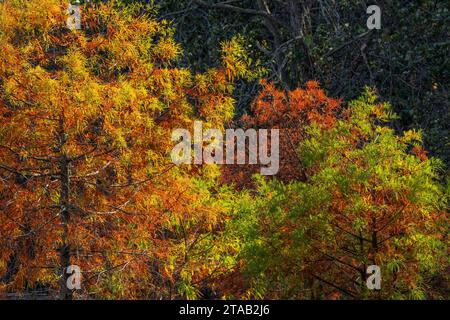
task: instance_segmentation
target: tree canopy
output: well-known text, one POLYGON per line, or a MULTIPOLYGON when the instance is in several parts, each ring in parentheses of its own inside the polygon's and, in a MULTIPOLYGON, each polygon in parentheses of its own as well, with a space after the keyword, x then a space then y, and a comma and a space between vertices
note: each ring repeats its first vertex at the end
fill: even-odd
POLYGON ((448 147, 448 107, 447 40, 442 39, 448 26, 441 23, 449 8, 432 0, 404 6, 399 14, 394 10, 385 18, 386 28, 378 34, 357 29, 353 9, 361 7, 361 1, 348 1, 339 8, 336 1, 242 1, 238 4, 213 1, 146 1, 132 0, 82 1, 80 30, 67 27, 69 0, 2 0, 0 10, 0 298, 31 298, 38 294, 61 299, 449 299, 448 147), (191 129, 199 120, 205 129, 280 129, 280 171, 274 176, 260 176, 258 165, 174 164, 171 158, 173 132, 179 128, 191 129), (423 31, 423 36, 405 41, 406 34, 391 29, 397 14, 416 15, 401 20, 400 26, 423 31), (367 287, 367 267, 376 265, 381 269, 382 289, 373 291, 367 287), (78 266, 82 273, 82 288, 68 288, 71 266, 78 266), (429 21, 435 28, 423 29, 429 21))

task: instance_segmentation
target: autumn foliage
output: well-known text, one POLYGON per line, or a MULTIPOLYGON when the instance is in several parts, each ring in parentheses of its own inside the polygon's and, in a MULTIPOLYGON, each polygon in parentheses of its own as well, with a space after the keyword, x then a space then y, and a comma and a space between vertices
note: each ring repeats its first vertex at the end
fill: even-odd
MULTIPOLYGON (((241 120, 243 127, 248 128, 271 128, 280 130, 280 168, 277 178, 285 182, 305 178, 305 173, 295 147, 305 138, 305 126, 314 123, 325 129, 333 126, 340 111, 341 104, 339 100, 327 97, 324 91, 317 82, 311 81, 307 82, 305 88, 301 88, 291 91, 287 91, 276 88, 273 84, 262 80, 261 85, 262 89, 252 105, 251 114, 244 115, 241 120)), ((236 165, 224 168, 223 180, 228 183, 233 183, 240 188, 244 186, 252 187, 252 175, 257 173, 257 167, 248 165, 236 165)))
POLYGON ((262 68, 248 58, 239 37, 223 42, 217 67, 199 74, 178 65, 183 50, 176 42, 170 22, 155 19, 138 5, 127 6, 118 0, 83 5, 83 29, 70 31, 66 26, 67 0, 4 0, 0 6, 0 297, 12 295, 26 296, 40 290, 52 298, 143 299, 258 298, 441 298, 441 291, 426 290, 432 278, 442 275, 448 264, 448 195, 439 181, 441 164, 422 148, 421 133, 409 130, 400 135, 387 125, 394 118, 387 103, 378 103, 372 90, 346 105, 338 99, 328 97, 315 80, 303 87, 287 92, 264 80, 250 112, 235 123, 234 82, 239 79, 256 80, 263 74, 262 68), (259 166, 175 166, 170 159, 172 130, 192 127, 195 120, 203 122, 204 127, 224 129, 234 124, 247 128, 280 129, 280 172, 275 178, 255 176, 259 166), (383 269, 383 291, 370 292, 365 288, 366 266, 376 264, 383 269), (66 288, 68 266, 77 264, 83 272, 82 290, 73 291, 66 288))
POLYGON ((389 104, 377 103, 375 93, 369 90, 360 98, 350 103, 349 107, 330 129, 314 122, 305 128, 306 139, 302 140, 296 149, 305 173, 305 179, 288 183, 258 179, 257 196, 244 197, 239 207, 239 228, 243 236, 242 267, 251 284, 249 290, 240 293, 254 297, 313 299, 362 298, 423 299, 427 297, 439 297, 438 293, 426 289, 433 274, 443 273, 448 265, 448 218, 446 210, 447 199, 441 187, 437 182, 440 162, 426 157, 420 147, 421 135, 414 131, 405 132, 403 136, 397 136, 392 129, 382 124, 393 119, 389 104), (379 265, 382 271, 383 291, 369 291, 366 285, 367 269, 370 265, 379 265))
MULTIPOLYGON (((85 287, 99 296, 130 298, 149 297, 153 298, 198 297, 198 291, 190 284, 225 268, 216 264, 218 247, 210 248, 204 242, 212 241, 210 233, 224 218, 222 204, 216 202, 202 182, 195 180, 195 174, 187 174, 191 169, 175 169, 168 155, 172 147, 169 137, 175 128, 191 126, 193 120, 200 116, 212 127, 221 127, 233 114, 232 84, 230 80, 240 70, 214 69, 202 74, 192 74, 189 70, 172 67, 182 50, 173 40, 170 27, 120 6, 102 4, 86 7, 83 16, 85 29, 72 32, 65 27, 67 1, 14 1, 1 2, 0 38, 0 77, 1 81, 0 112, 1 121, 0 136, 0 225, 1 235, 0 273, 5 291, 30 290, 40 285, 52 290, 60 290, 60 298, 71 298, 73 294, 66 289, 66 268, 73 263, 84 270, 85 287), (211 265, 203 262, 212 251, 211 265)), ((214 172, 202 174, 206 181, 214 172)))

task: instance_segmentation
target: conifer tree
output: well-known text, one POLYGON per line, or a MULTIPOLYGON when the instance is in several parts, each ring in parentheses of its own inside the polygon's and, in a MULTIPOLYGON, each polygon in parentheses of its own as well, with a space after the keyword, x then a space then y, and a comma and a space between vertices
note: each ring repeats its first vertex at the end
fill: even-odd
MULTIPOLYGON (((210 277, 217 263, 204 257, 216 247, 204 243, 212 239, 211 231, 221 222, 222 205, 209 192, 210 183, 201 181, 199 169, 189 167, 175 168, 170 158, 172 129, 191 128, 194 120, 201 119, 208 126, 221 128, 233 115, 232 79, 248 72, 248 64, 232 51, 240 48, 237 43, 223 43, 223 66, 198 75, 175 65, 183 50, 173 40, 173 30, 166 21, 156 21, 139 6, 123 6, 119 0, 82 6, 81 30, 71 30, 66 26, 68 1, 58 0, 5 0, 0 4, 0 269, 2 291, 26 291, 42 286, 59 291, 60 299, 72 299, 73 293, 66 285, 69 265, 78 265, 83 273, 83 292, 95 294, 99 297, 151 298, 198 297, 198 290, 191 283, 210 277)), ((209 182, 217 174, 211 169, 201 174, 209 182)))

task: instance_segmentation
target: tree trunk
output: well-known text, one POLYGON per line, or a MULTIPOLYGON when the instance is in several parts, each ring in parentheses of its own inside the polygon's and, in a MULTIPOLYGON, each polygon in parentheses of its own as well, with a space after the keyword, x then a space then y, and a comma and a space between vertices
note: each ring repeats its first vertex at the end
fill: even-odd
POLYGON ((60 270, 61 274, 60 289, 60 300, 71 300, 73 295, 71 290, 67 286, 67 280, 69 276, 67 273, 67 269, 70 265, 70 246, 68 242, 68 224, 70 219, 69 204, 69 194, 70 190, 69 185, 69 163, 67 157, 63 155, 60 162, 61 170, 61 179, 60 202, 60 210, 61 224, 63 229, 62 240, 62 245, 60 249, 60 270))

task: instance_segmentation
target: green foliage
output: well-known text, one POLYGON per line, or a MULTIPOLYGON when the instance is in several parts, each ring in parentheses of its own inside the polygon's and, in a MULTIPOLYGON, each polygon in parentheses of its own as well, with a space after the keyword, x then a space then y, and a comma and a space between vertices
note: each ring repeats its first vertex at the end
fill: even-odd
POLYGON ((430 298, 426 295, 424 275, 439 272, 449 263, 446 257, 448 226, 448 219, 445 215, 447 200, 438 179, 443 164, 435 159, 421 158, 411 152, 412 143, 420 139, 420 134, 410 131, 399 137, 391 128, 381 125, 394 117, 388 104, 376 104, 374 91, 367 89, 363 96, 349 104, 348 117, 338 121, 335 127, 325 130, 313 125, 307 128, 308 138, 299 145, 299 155, 308 171, 307 182, 295 182, 285 185, 275 180, 267 182, 259 178, 257 196, 242 199, 238 225, 243 233, 241 256, 251 293, 254 297, 287 298, 302 298, 333 297, 337 294, 349 297, 372 298, 430 298), (366 265, 377 264, 382 268, 382 292, 370 292, 365 287, 364 277, 366 265))
POLYGON ((442 184, 449 158, 448 141, 448 4, 437 1, 382 1, 382 30, 366 32, 365 0, 330 1, 226 1, 227 6, 214 6, 218 1, 164 0, 83 0, 83 29, 70 31, 65 26, 67 0, 0 0, 0 123, 0 293, 60 287, 63 298, 70 298, 60 274, 72 262, 87 270, 81 296, 108 299, 196 299, 207 298, 308 299, 448 299, 449 241, 448 205, 450 197, 450 183, 442 184), (219 180, 224 176, 218 166, 174 166, 168 155, 173 146, 169 138, 173 128, 188 127, 201 118, 206 127, 225 129, 236 117, 251 110, 252 127, 275 126, 295 134, 295 142, 287 135, 296 162, 288 165, 289 180, 255 177, 255 190, 245 184, 241 192, 219 180), (365 285, 367 266, 375 264, 382 268, 382 291, 370 291, 365 285), (311 78, 321 82, 329 95, 342 96, 348 105, 327 97, 316 81, 285 94, 311 78), (442 160, 429 156, 425 146, 442 160))

